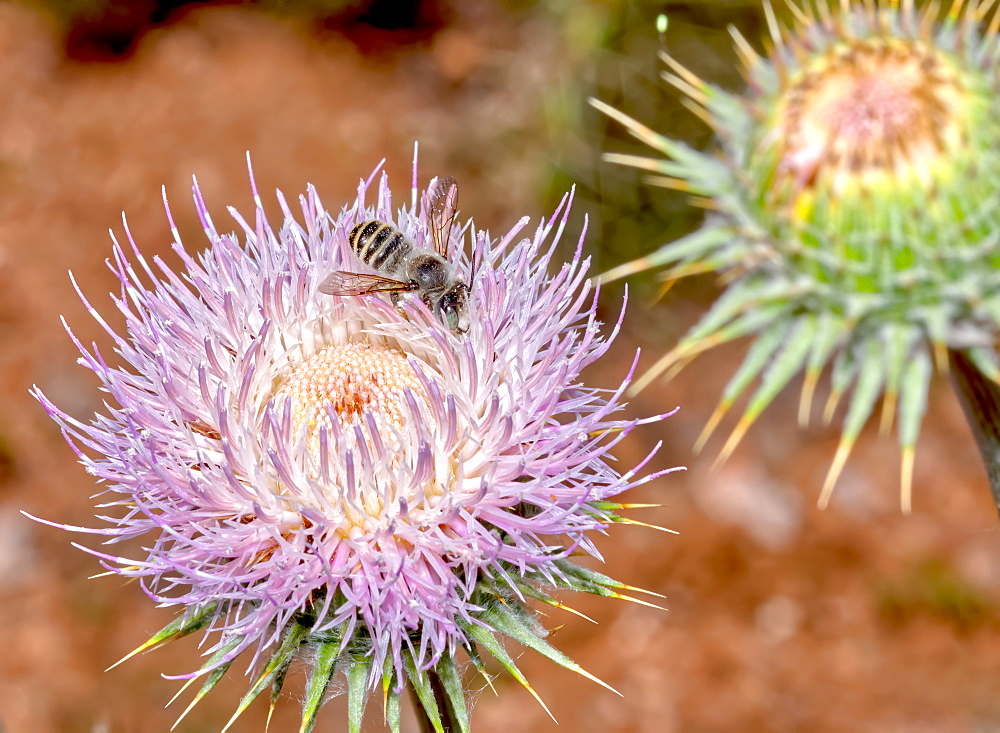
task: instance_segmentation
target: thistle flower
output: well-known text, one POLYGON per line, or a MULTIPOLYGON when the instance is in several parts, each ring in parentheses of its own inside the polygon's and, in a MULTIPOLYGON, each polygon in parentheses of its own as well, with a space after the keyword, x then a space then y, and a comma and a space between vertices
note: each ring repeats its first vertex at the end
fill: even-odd
MULTIPOLYGON (((255 211, 249 222, 230 208, 244 238, 217 230, 195 182, 193 200, 211 246, 195 257, 186 250, 166 209, 183 273, 141 255, 126 224, 127 247, 115 241, 110 266, 122 284, 114 303, 125 317, 125 333, 117 333, 85 299, 86 307, 113 339, 121 367, 70 335, 114 402, 87 424, 65 413, 35 390, 88 471, 107 486, 108 527, 88 530, 115 542, 148 535, 148 556, 132 559, 90 549, 112 572, 138 580, 151 599, 181 608, 180 615, 136 651, 201 630, 211 642, 199 670, 182 678, 202 681, 191 707, 208 693, 235 659, 246 652, 256 673, 234 719, 269 685, 273 706, 293 659, 309 667, 301 730, 309 731, 335 674, 345 675, 351 732, 359 730, 367 692, 382 686, 390 728, 398 731, 401 690, 409 683, 437 731, 446 717, 468 730, 460 650, 479 668, 483 649, 528 686, 497 636, 507 636, 584 675, 584 671, 544 640, 546 633, 526 605, 529 599, 560 607, 549 592, 560 587, 617 597, 626 586, 571 562, 571 554, 600 555, 588 534, 625 520, 613 497, 660 474, 637 478, 640 466, 621 475, 609 466, 609 450, 641 421, 618 418, 625 384, 611 391, 583 386, 579 372, 607 352, 616 331, 602 337, 595 311, 597 294, 579 252, 553 276, 546 272, 565 224, 572 197, 525 239, 526 217, 497 242, 482 231, 472 232, 472 260, 463 253, 452 260, 470 288, 471 329, 464 336, 451 332, 415 297, 395 307, 378 295, 336 297, 319 293, 319 284, 335 269, 364 270, 346 239, 355 224, 373 218, 392 223, 420 247, 430 247, 426 194, 418 205, 414 163, 413 202, 394 213, 387 178, 362 180, 356 201, 333 217, 311 187, 301 199, 301 224, 280 193, 281 229, 270 227, 254 184, 255 211)), ((461 251, 467 225, 453 230, 452 251, 461 251)))
POLYGON ((896 419, 901 447, 903 508, 909 512, 914 451, 934 365, 946 370, 948 350, 967 359, 989 380, 1000 379, 993 343, 1000 317, 1000 237, 1000 97, 1000 19, 993 0, 962 0, 915 9, 913 2, 840 2, 837 8, 821 1, 788 7, 794 21, 782 26, 768 2, 764 6, 773 47, 761 57, 735 28, 732 33, 743 64, 748 89, 736 96, 704 81, 666 54, 666 79, 686 95, 685 103, 716 132, 719 152, 701 153, 657 133, 602 103, 594 103, 666 158, 608 155, 609 160, 654 172, 652 182, 690 193, 709 210, 701 229, 607 275, 606 280, 650 268, 669 266, 667 280, 705 271, 724 271, 727 289, 702 320, 634 386, 637 391, 665 372, 673 374, 698 354, 718 344, 750 334, 754 341, 699 439, 699 449, 722 418, 758 376, 760 382, 719 457, 724 460, 767 405, 797 374, 804 372, 799 422, 807 423, 820 372, 832 361, 832 391, 822 415, 829 422, 841 398, 849 393, 841 440, 819 500, 824 506, 860 432, 883 395, 882 431, 896 419))

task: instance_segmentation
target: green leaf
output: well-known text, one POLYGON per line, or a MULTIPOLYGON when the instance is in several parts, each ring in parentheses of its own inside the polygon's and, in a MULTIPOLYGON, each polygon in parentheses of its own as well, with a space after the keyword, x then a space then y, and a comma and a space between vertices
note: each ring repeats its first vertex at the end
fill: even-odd
MULTIPOLYGON (((315 658, 313 662, 306 688, 301 722, 300 733, 311 733, 314 727, 319 710, 325 698, 326 692, 335 670, 335 666, 339 656, 341 644, 337 641, 329 641, 315 645, 315 658)), ((350 728, 351 733, 358 733, 360 726, 356 729, 350 728)))
MULTIPOLYGON (((802 368, 816 334, 818 322, 815 316, 805 315, 790 323, 783 322, 779 323, 788 333, 777 355, 773 357, 773 349, 768 353, 773 359, 744 412, 721 451, 717 462, 724 461, 734 450, 752 424, 787 384, 802 368)), ((714 427, 713 423, 717 423, 721 416, 718 409, 710 420, 709 425, 714 427)), ((724 414, 730 403, 719 404, 724 414)), ((700 438, 698 448, 702 442, 700 438)), ((703 436, 708 437, 704 431, 703 436)))
MULTIPOLYGON (((680 344, 686 344, 719 334, 727 324, 731 330, 736 317, 743 316, 749 323, 762 324, 775 319, 777 314, 782 312, 787 308, 791 290, 787 283, 761 279, 747 278, 732 285, 718 298, 710 309, 685 336, 680 344)), ((743 329, 744 333, 751 329, 743 329)))
POLYGON ((276 673, 271 684, 270 695, 270 703, 265 731, 269 728, 269 724, 275 708, 280 698, 287 672, 290 665, 285 663, 276 673))
POLYGON ((403 666, 409 682, 412 686, 428 720, 436 733, 444 733, 444 729, 441 716, 430 677, 426 671, 417 667, 411 653, 408 651, 403 654, 403 666))
POLYGON ((885 353, 873 343, 869 345, 860 364, 860 368, 843 427, 843 440, 854 443, 872 412, 874 404, 882 390, 885 376, 885 353))
POLYGON ((951 320, 947 309, 940 307, 929 307, 922 310, 923 317, 929 340, 937 347, 942 348, 944 347, 939 345, 947 344, 949 332, 951 329, 951 320))
POLYGON ((617 591, 625 588, 624 584, 610 577, 576 564, 568 560, 563 559, 554 561, 554 565, 558 568, 567 580, 567 585, 570 589, 602 596, 612 596, 610 589, 617 591))
POLYGON ((875 342, 870 342, 861 360, 857 374, 857 379, 845 419, 840 441, 832 464, 826 477, 819 501, 819 507, 825 508, 832 493, 833 488, 864 424, 870 416, 875 402, 881 392, 885 376, 884 363, 884 350, 875 342))
POLYGON ((384 660, 382 672, 382 682, 385 699, 385 720, 387 725, 393 733, 400 733, 401 710, 400 694, 392 690, 395 680, 395 667, 391 654, 387 653, 384 660))
POLYGON ((465 698, 465 691, 460 672, 452 656, 446 654, 434 669, 437 674, 447 697, 447 702, 451 710, 451 719, 459 724, 460 729, 459 733, 471 733, 471 726, 465 698))
POLYGON ((901 446, 905 449, 915 446, 923 416, 926 410, 930 380, 933 369, 931 358, 925 349, 917 349, 911 356, 901 378, 898 413, 899 425, 898 429, 901 446))
POLYGON ((811 315, 800 316, 797 322, 780 324, 786 327, 787 334, 777 355, 771 350, 773 360, 765 373, 744 414, 744 418, 753 421, 801 369, 818 332, 818 319, 811 315))
POLYGON ((587 101, 594 107, 620 124, 628 129, 631 133, 651 146, 655 147, 655 143, 659 141, 662 136, 615 108, 598 99, 592 97, 587 101))
MULTIPOLYGON (((485 665, 477 647, 471 640, 471 636, 467 633, 466 635, 469 641, 464 647, 472 663, 480 673, 486 675, 485 670, 485 665)), ((461 627, 465 630, 464 626, 461 627)))
POLYGON ((886 347, 885 356, 885 380, 886 408, 883 415, 882 428, 887 430, 892 413, 891 409, 898 398, 900 383, 904 371, 910 360, 913 345, 918 337, 918 330, 913 326, 894 323, 886 326, 883 330, 883 341, 886 347))
MULTIPOLYGON (((903 512, 908 514, 912 507, 912 479, 915 456, 915 446, 924 414, 926 410, 930 379, 933 370, 932 361, 926 347, 922 345, 914 350, 902 373, 898 409, 898 431, 901 448, 901 507, 903 512)), ((965 390, 957 389, 960 397, 965 390)), ((973 429, 978 441, 979 433, 973 429)))
POLYGON ((684 144, 664 136, 654 131, 650 128, 607 104, 594 98, 590 98, 591 105, 624 126, 634 137, 676 161, 686 168, 704 166, 714 168, 720 166, 719 161, 684 144))
POLYGON ((734 233, 719 227, 699 229, 695 232, 662 247, 651 254, 615 267, 599 276, 601 282, 606 283, 644 271, 683 261, 687 262, 696 261, 713 250, 724 245, 736 237, 734 233))
MULTIPOLYGON (((538 694, 531 686, 510 655, 494 634, 476 623, 471 625, 463 625, 463 630, 468 638, 473 640, 484 648, 531 694, 547 713, 552 717, 551 713, 538 694)), ((477 666, 481 669, 481 661, 477 666)), ((479 657, 473 657, 474 661, 479 657)))
POLYGON ((612 687, 587 672, 570 658, 540 637, 536 631, 538 624, 521 609, 502 603, 487 609, 479 618, 499 632, 514 639, 523 645, 539 653, 563 667, 592 680, 618 694, 612 687))
MULTIPOLYGON (((528 582, 518 577, 512 577, 511 581, 516 590, 525 596, 533 599, 550 606, 559 606, 558 602, 534 582, 528 582)), ((542 579, 538 578, 542 582, 546 582, 542 579)))
POLYGON ((1000 382, 1000 370, 998 368, 996 351, 990 347, 972 347, 964 350, 966 354, 978 370, 986 377, 994 382, 1000 382))
POLYGON ((258 678, 241 700, 237 710, 224 727, 223 732, 229 729, 235 721, 268 685, 276 681, 284 672, 287 666, 291 662, 309 631, 307 627, 293 621, 288 624, 280 644, 271 656, 258 678))
POLYGON ((693 446, 696 452, 701 450, 715 429, 747 387, 765 367, 777 348, 788 336, 794 324, 781 319, 763 330, 753 341, 735 374, 731 377, 724 390, 720 401, 709 418, 693 446))
POLYGON ((822 370, 841 337, 850 330, 849 322, 827 311, 820 314, 816 336, 812 343, 812 347, 806 367, 807 371, 818 372, 822 370))
POLYGON ((649 263, 650 268, 662 267, 676 262, 700 260, 719 248, 732 243, 738 236, 736 232, 726 228, 713 226, 701 228, 661 247, 645 258, 649 263))
POLYGON ((400 695, 395 693, 391 693, 386 697, 385 708, 385 716, 386 724, 393 733, 400 733, 401 713, 401 702, 400 695))
POLYGON ((666 370, 670 368, 675 369, 698 354, 711 348, 756 331, 789 315, 794 306, 788 303, 757 305, 722 328, 702 339, 694 339, 690 334, 671 351, 662 357, 639 378, 629 390, 629 394, 636 394, 650 384, 666 370))
POLYGON ((178 639, 204 628, 210 621, 219 605, 216 601, 201 608, 190 608, 183 614, 162 628, 141 645, 107 669, 116 667, 133 656, 168 640, 178 639))
MULTIPOLYGON (((230 661, 215 668, 208 674, 201 688, 171 727, 172 731, 202 699, 211 691, 227 672, 232 663, 231 659, 230 661)), ((241 638, 231 640, 217 651, 207 660, 202 669, 210 668, 222 659, 241 643, 241 638)))
POLYGON ((348 720, 350 733, 360 733, 366 705, 370 693, 369 688, 369 681, 371 673, 371 659, 367 657, 355 656, 350 661, 345 670, 345 674, 347 681, 348 703, 348 720))
POLYGON ((834 360, 831 375, 831 393, 824 411, 823 419, 825 423, 829 423, 840 399, 853 381, 859 367, 852 348, 848 347, 837 354, 834 360))

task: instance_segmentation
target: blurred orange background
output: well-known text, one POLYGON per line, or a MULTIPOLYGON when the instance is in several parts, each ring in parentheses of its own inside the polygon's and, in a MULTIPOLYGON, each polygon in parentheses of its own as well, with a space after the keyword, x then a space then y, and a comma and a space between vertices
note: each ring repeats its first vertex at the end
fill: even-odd
MULTIPOLYGON (((98 526, 90 496, 98 490, 27 389, 34 383, 81 420, 101 409, 102 397, 59 324, 63 315, 81 340, 110 352, 109 340, 75 296, 66 270, 113 325, 109 227, 122 234, 121 211, 144 252, 176 265, 159 191, 165 185, 182 237, 192 251, 205 245, 188 193, 195 174, 217 225, 225 230, 227 204, 246 212, 252 205, 245 160, 247 150, 272 220, 277 217, 275 187, 293 199, 311 182, 332 210, 351 200, 355 186, 383 157, 398 195, 407 196, 413 142, 419 139, 422 176, 449 173, 460 180, 462 213, 497 235, 526 213, 537 221, 571 183, 578 183, 577 231, 588 213, 595 273, 633 257, 693 226, 698 214, 677 195, 641 186, 637 175, 600 162, 603 151, 639 151, 585 103, 593 94, 674 135, 705 145, 709 135, 657 79, 656 52, 663 44, 697 72, 732 88, 740 83, 724 26, 731 21, 756 40, 762 19, 757 2, 629 3, 624 0, 251 3, 198 3, 170 10, 155 2, 53 1, 49 4, 0 3, 0 519, 0 729, 6 733, 167 731, 188 700, 163 708, 178 686, 159 677, 197 667, 197 639, 188 639, 103 671, 175 616, 117 577, 89 579, 101 566, 68 543, 99 547, 99 539, 32 524, 20 509, 65 524, 98 526), (669 34, 659 39, 653 19, 669 10, 669 34)), ((708 353, 672 382, 651 387, 629 410, 638 417, 680 406, 677 416, 637 430, 618 452, 625 469, 663 440, 652 467, 689 466, 637 490, 631 500, 664 505, 632 516, 680 531, 679 537, 637 527, 615 527, 600 541, 611 576, 665 595, 666 612, 623 602, 564 596, 598 625, 558 611, 547 617, 556 645, 624 695, 615 695, 528 652, 518 661, 565 731, 986 731, 1000 727, 1000 533, 979 457, 945 379, 936 382, 918 451, 912 516, 898 510, 898 445, 867 431, 825 512, 814 505, 837 440, 836 427, 797 428, 795 390, 780 397, 721 471, 710 471, 716 440, 700 458, 690 449, 744 348, 740 344, 708 353)), ((658 285, 648 277, 634 284, 624 332, 615 349, 586 379, 609 387, 621 381, 638 346, 647 367, 694 321, 717 290, 709 278, 679 285, 662 303, 649 305, 658 285)), ((472 717, 476 732, 557 730, 543 710, 508 676, 481 692, 472 717)), ((177 727, 182 731, 218 731, 232 713, 247 683, 236 663, 225 681, 177 727)), ((273 731, 298 730, 295 680, 270 725, 273 731)), ((261 699, 233 726, 236 731, 263 731, 267 703, 261 699)), ((344 730, 343 701, 327 704, 316 730, 344 730)), ((618 284, 603 294, 609 320, 616 313, 623 290, 618 284)), ((378 697, 371 702, 366 730, 383 731, 378 697)))

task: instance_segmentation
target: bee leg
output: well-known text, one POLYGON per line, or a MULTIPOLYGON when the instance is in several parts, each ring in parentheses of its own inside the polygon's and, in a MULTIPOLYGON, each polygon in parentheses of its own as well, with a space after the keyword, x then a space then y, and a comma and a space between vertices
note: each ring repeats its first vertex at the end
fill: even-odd
POLYGON ((391 304, 401 313, 405 315, 404 303, 411 297, 413 297, 412 292, 417 289, 416 283, 411 282, 406 290, 398 291, 389 293, 391 304))
POLYGON ((398 292, 394 292, 390 294, 390 301, 397 311, 405 315, 404 303, 406 299, 406 294, 398 292))

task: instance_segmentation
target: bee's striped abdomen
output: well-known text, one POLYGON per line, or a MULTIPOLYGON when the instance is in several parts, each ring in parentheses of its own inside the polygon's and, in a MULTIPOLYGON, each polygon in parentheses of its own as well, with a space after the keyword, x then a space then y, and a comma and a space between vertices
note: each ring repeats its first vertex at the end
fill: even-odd
POLYGON ((405 261, 412 247, 401 231, 386 223, 376 220, 370 220, 359 224, 353 228, 349 236, 349 243, 362 261, 377 270, 388 273, 393 273, 401 262, 405 261))

